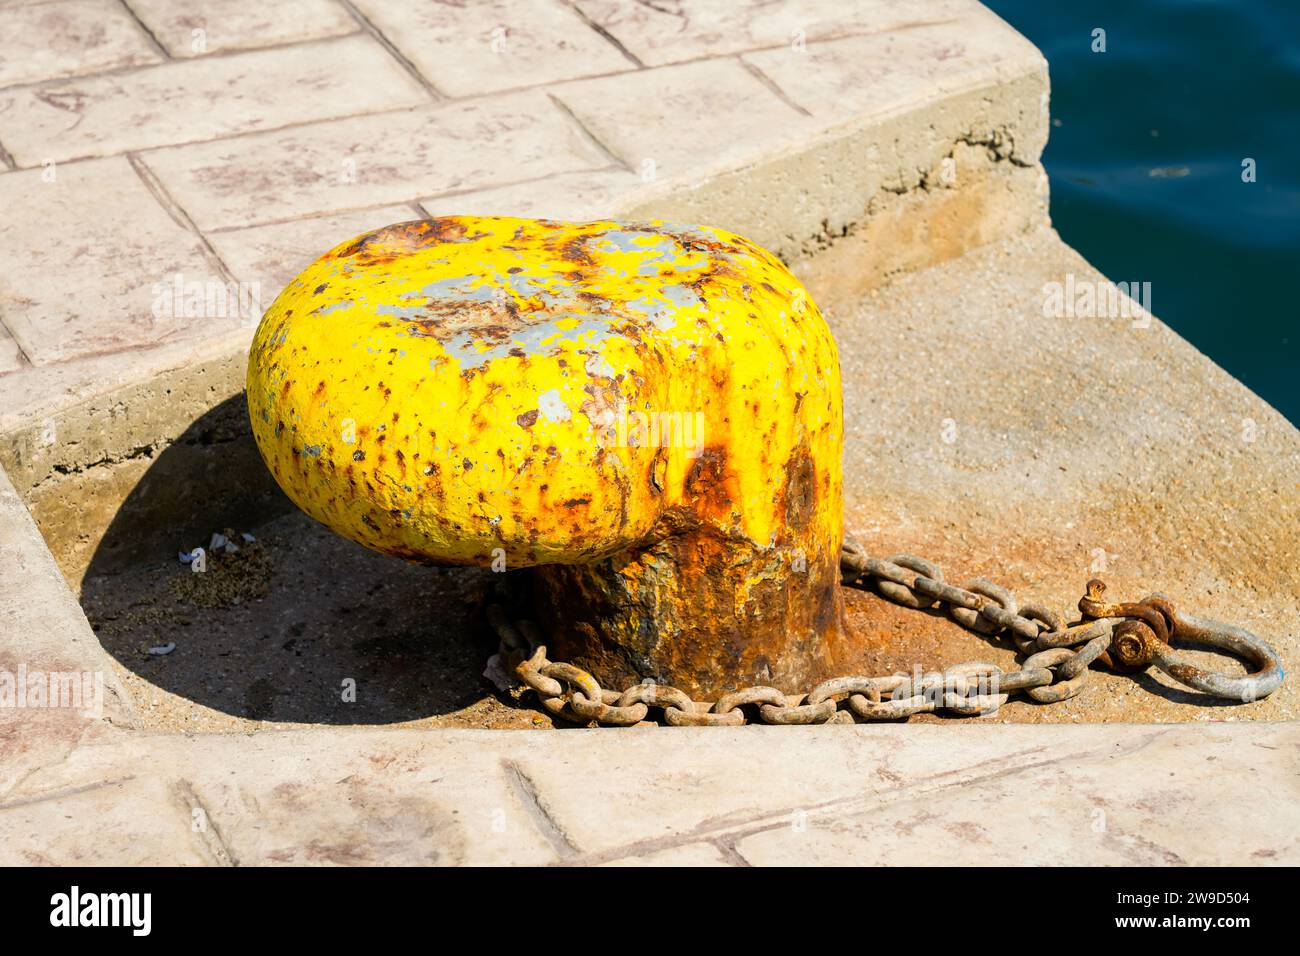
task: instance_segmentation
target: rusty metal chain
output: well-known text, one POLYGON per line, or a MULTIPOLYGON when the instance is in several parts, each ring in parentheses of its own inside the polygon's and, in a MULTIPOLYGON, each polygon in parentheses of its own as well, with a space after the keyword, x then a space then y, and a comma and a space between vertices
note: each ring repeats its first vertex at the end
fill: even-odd
POLYGON ((527 620, 512 621, 498 604, 488 607, 488 618, 500 641, 499 658, 508 674, 535 692, 543 708, 554 717, 581 724, 628 726, 647 722, 653 708, 669 726, 739 726, 756 720, 769 724, 850 723, 905 719, 917 714, 943 711, 967 717, 994 714, 1016 692, 1038 703, 1055 703, 1079 695, 1095 662, 1127 674, 1155 666, 1184 685, 1215 696, 1248 702, 1268 696, 1281 685, 1285 674, 1273 647, 1242 628, 1182 614, 1159 592, 1136 603, 1105 603, 1103 581, 1090 580, 1078 607, 1084 619, 1068 625, 1057 611, 1039 604, 1020 605, 1012 591, 979 577, 960 587, 946 583, 939 565, 905 553, 881 560, 868 556, 856 542, 846 540, 840 556, 843 585, 874 590, 887 600, 914 609, 941 607, 964 628, 985 635, 1008 634, 1025 658, 1016 670, 1006 671, 991 663, 967 662, 936 672, 874 677, 848 676, 823 681, 805 695, 788 695, 770 686, 752 686, 728 693, 714 702, 696 702, 680 689, 649 681, 620 691, 605 690, 589 672, 570 664, 551 661, 536 626, 527 620), (1237 677, 1199 668, 1169 645, 1174 637, 1223 650, 1256 665, 1256 671, 1237 677))

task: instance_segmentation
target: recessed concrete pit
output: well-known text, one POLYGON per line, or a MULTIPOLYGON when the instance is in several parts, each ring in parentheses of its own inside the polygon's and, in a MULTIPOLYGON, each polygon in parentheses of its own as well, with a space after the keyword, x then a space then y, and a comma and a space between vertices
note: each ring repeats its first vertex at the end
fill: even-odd
MULTIPOLYGON (((1287 565, 1240 565, 1190 532, 1204 510, 1221 510, 1224 494, 1251 511, 1219 533, 1259 535, 1252 547, 1288 552, 1272 504, 1296 490, 1267 491, 1283 479, 1297 439, 1279 420, 1251 450, 1206 456, 1204 441, 1169 443, 1159 420, 1114 403, 1115 385, 1191 417, 1199 403, 1228 407, 1249 397, 1222 372, 1195 372, 1197 355, 1160 326, 1130 370, 1117 370, 1105 356, 1131 332, 1099 322, 1089 329, 1057 328, 1031 355, 1049 390, 1022 378, 1025 336, 1043 320, 1017 304, 1024 286, 1040 287, 1055 276, 1096 274, 1049 231, 1040 229, 906 278, 828 313, 846 376, 845 526, 875 554, 911 551, 938 561, 957 584, 980 574, 1064 610, 1080 597, 1100 547, 1111 557, 1103 575, 1117 598, 1135 599, 1159 587, 1190 612, 1252 627, 1291 660, 1299 650, 1284 623, 1294 615, 1287 565), (1117 461, 1105 441, 1114 420, 1128 433, 1151 437, 1117 461), (1150 382, 1168 375, 1201 382, 1152 393, 1150 382), (986 359, 976 367, 962 360, 980 343, 986 359), (957 442, 944 441, 944 419, 957 422, 957 442), (866 382, 895 381, 893 390, 871 389, 866 382), (1053 394, 1074 396, 1051 413, 1053 394), (954 308, 968 321, 953 325, 954 308)), ((84 607, 137 703, 144 727, 212 732, 275 727, 286 723, 514 727, 550 727, 550 718, 500 695, 480 674, 496 640, 483 622, 482 606, 519 572, 421 567, 369 552, 310 521, 279 493, 256 454, 242 396, 235 394, 177 430, 172 439, 136 457, 49 479, 102 489, 94 470, 139 469, 104 533, 94 540, 80 592, 84 607), (207 575, 195 575, 175 555, 226 529, 257 538, 233 556, 214 555, 207 575), (175 642, 176 650, 157 657, 148 648, 175 642), (343 700, 347 680, 356 680, 356 701, 343 700)), ((1079 698, 1045 707, 1014 699, 990 720, 1018 722, 1275 719, 1295 713, 1291 686, 1250 706, 1222 704, 1183 691, 1158 675, 1123 677, 1095 670, 1079 698)), ((1012 667, 1017 657, 1009 643, 971 634, 941 615, 902 609, 872 594, 846 592, 846 622, 863 650, 845 670, 878 675, 978 659, 1012 667)), ((99 493, 68 505, 92 514, 106 505, 99 493)), ((1230 671, 1240 665, 1214 654, 1196 656, 1230 671)), ((1196 435, 1212 434, 1213 420, 1194 426, 1196 435)), ((60 556, 71 568, 79 551, 67 548, 60 556)))

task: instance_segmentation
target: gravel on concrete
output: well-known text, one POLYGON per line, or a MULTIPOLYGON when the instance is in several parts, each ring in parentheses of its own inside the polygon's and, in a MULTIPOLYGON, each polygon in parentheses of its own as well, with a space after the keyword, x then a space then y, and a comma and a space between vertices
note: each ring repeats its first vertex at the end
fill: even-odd
POLYGON ((231 529, 240 551, 208 554, 206 571, 198 573, 176 559, 140 565, 126 572, 87 578, 81 600, 95 631, 136 703, 139 726, 151 731, 233 732, 307 725, 389 725, 521 728, 552 726, 548 715, 515 706, 481 676, 495 645, 481 613, 496 577, 490 570, 425 568, 373 553, 337 535, 296 511, 251 530, 255 542, 243 542, 241 529, 231 529), (176 649, 161 655, 149 651, 171 643, 176 649))

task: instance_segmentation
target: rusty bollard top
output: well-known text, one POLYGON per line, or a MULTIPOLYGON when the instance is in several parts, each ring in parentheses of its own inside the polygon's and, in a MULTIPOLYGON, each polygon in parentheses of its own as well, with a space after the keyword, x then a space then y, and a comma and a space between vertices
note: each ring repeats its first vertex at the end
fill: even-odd
POLYGON ((803 288, 771 254, 739 236, 708 227, 616 222, 571 223, 499 217, 451 217, 396 224, 340 245, 316 261, 281 293, 262 320, 249 353, 248 400, 255 440, 280 485, 299 507, 337 532, 378 551, 414 560, 513 568, 543 565, 586 569, 563 578, 563 588, 585 590, 586 609, 557 610, 556 619, 599 674, 677 679, 694 688, 785 673, 800 680, 818 671, 840 626, 836 592, 841 511, 842 418, 838 358, 832 336, 803 288), (809 667, 782 664, 786 640, 799 640, 809 667))

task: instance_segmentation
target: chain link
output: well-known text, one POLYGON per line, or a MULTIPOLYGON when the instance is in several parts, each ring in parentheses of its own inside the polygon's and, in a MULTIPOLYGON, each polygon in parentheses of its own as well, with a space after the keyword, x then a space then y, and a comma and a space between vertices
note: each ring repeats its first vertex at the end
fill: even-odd
POLYGON ((964 628, 985 635, 1007 634, 1025 658, 1015 671, 973 660, 938 672, 873 677, 848 675, 821 682, 805 695, 787 695, 772 686, 750 686, 724 695, 715 702, 698 702, 676 687, 646 681, 621 692, 603 689, 592 674, 574 665, 549 660, 536 626, 526 620, 512 621, 498 604, 488 607, 488 618, 500 641, 499 658, 522 685, 532 690, 548 713, 567 722, 628 727, 646 722, 654 709, 669 726, 737 726, 753 722, 788 725, 904 720, 916 714, 944 712, 967 717, 995 714, 1014 692, 1040 703, 1056 703, 1080 694, 1095 661, 1127 673, 1153 665, 1186 685, 1209 694, 1249 702, 1266 696, 1280 687, 1285 675, 1274 648, 1244 629, 1179 613, 1164 595, 1154 594, 1135 604, 1105 603, 1103 582, 1092 580, 1078 606, 1085 619, 1069 625, 1058 611, 1039 604, 1020 605, 1012 591, 979 577, 960 587, 946 583, 939 565, 905 553, 882 559, 868 556, 857 543, 847 539, 840 555, 843 585, 874 590, 887 600, 912 609, 941 607, 964 628), (1198 668, 1168 645, 1175 636, 1235 654, 1258 666, 1254 673, 1231 676, 1198 668))

